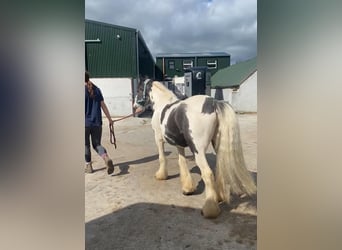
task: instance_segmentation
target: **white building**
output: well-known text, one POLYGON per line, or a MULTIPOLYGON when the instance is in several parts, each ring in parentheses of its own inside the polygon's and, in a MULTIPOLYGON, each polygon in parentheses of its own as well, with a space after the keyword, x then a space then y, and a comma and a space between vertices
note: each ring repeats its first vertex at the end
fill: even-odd
POLYGON ((211 95, 217 99, 226 101, 230 103, 236 112, 257 112, 257 74, 256 57, 246 61, 241 62, 219 71, 212 77, 211 82, 211 95))

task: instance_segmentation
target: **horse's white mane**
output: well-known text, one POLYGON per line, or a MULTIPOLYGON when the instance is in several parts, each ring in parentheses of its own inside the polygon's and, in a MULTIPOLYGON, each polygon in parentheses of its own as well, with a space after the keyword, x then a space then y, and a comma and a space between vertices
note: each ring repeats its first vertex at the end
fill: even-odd
POLYGON ((161 83, 157 81, 154 81, 152 84, 152 88, 154 87, 159 91, 161 96, 163 96, 163 98, 170 100, 177 99, 176 95, 164 85, 161 83))

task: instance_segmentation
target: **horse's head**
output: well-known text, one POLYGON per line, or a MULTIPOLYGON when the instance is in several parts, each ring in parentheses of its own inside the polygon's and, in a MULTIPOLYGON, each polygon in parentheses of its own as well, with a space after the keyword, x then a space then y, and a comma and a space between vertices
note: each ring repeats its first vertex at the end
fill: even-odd
POLYGON ((164 85, 160 82, 147 79, 141 84, 139 84, 138 91, 138 93, 135 99, 134 107, 136 110, 136 112, 143 112, 148 105, 158 106, 168 104, 178 100, 178 97, 170 90, 164 85))
POLYGON ((143 112, 146 108, 147 106, 151 104, 150 92, 152 85, 152 80, 148 79, 147 78, 144 82, 140 82, 138 86, 137 94, 135 98, 135 101, 133 107, 136 111, 138 113, 143 112))

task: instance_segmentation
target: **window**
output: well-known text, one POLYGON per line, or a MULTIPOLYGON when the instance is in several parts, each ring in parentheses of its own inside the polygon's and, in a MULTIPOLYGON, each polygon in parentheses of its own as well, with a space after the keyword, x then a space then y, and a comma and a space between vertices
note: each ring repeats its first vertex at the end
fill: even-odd
POLYGON ((207 67, 210 69, 216 69, 217 67, 217 60, 207 60, 207 67))
POLYGON ((168 68, 173 70, 174 68, 175 70, 175 63, 172 59, 172 61, 168 61, 168 68))
POLYGON ((193 67, 193 61, 191 60, 183 60, 183 69, 187 69, 193 67))

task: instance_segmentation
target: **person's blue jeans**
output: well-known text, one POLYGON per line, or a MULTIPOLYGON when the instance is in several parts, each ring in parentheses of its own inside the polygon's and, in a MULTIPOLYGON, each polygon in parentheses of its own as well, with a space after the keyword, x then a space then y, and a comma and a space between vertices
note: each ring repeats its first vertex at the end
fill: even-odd
POLYGON ((85 127, 85 161, 87 162, 91 162, 91 158, 90 141, 90 137, 91 139, 92 145, 94 150, 102 157, 107 154, 107 152, 105 148, 101 145, 102 129, 102 127, 101 126, 97 126, 95 127, 85 127))

